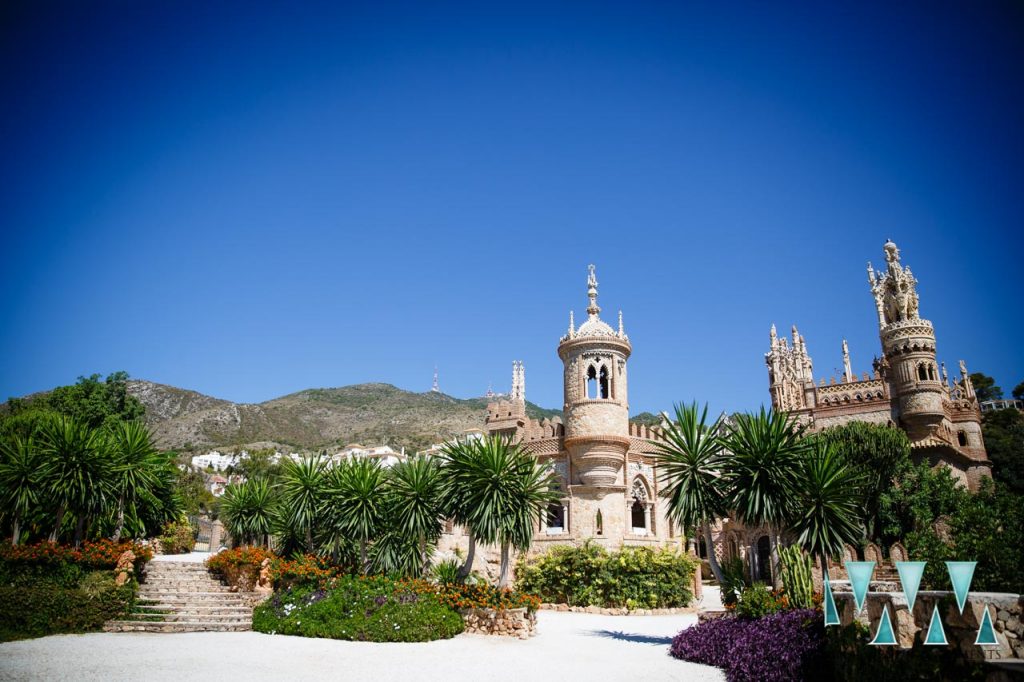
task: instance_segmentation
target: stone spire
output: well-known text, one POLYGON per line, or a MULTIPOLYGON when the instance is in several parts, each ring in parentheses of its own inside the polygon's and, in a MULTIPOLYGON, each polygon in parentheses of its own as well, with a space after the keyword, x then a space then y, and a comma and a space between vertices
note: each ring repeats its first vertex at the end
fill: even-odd
POLYGON ((596 318, 599 314, 601 310, 597 303, 597 297, 598 293, 597 289, 598 285, 595 272, 595 266, 591 263, 588 267, 589 272, 588 281, 588 293, 589 305, 587 309, 588 315, 592 318, 596 318))
POLYGON ((569 319, 568 338, 571 338, 575 336, 574 311, 570 310, 569 315, 569 319))
POLYGON ((513 361, 512 387, 510 397, 513 402, 525 402, 525 371, 522 361, 513 361))
POLYGON ((846 382, 852 382, 854 379, 851 364, 847 340, 843 338, 842 346, 844 369, 844 374, 846 382))
POLYGON ((623 315, 621 310, 619 310, 618 317, 618 337, 625 337, 623 322, 623 315))

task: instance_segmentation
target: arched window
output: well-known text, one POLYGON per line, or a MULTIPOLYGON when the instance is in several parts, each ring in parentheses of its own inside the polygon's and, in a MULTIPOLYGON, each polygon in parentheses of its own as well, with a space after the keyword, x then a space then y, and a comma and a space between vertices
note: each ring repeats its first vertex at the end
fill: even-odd
POLYGON ((929 364, 928 367, 928 375, 930 380, 936 380, 936 374, 934 365, 929 364))
POLYGON ((595 523, 596 535, 603 535, 603 517, 602 513, 600 509, 596 512, 595 523))
POLYGON ((963 430, 959 430, 957 434, 958 442, 960 446, 966 446, 968 443, 966 432, 963 430))
POLYGON ((757 576, 759 580, 766 582, 771 582, 771 557, 770 540, 766 534, 758 540, 757 547, 757 576))
POLYGON ((646 534, 651 531, 648 527, 647 508, 648 498, 647 489, 642 481, 639 477, 634 480, 631 492, 633 502, 630 508, 631 522, 631 526, 634 534, 646 534))
POLYGON ((607 399, 610 397, 609 386, 609 380, 608 371, 606 366, 602 366, 600 370, 600 399, 607 399))
POLYGON ((642 531, 646 532, 646 525, 644 504, 635 498, 631 508, 631 521, 634 532, 638 531, 642 531))
POLYGON ((547 508, 547 529, 549 533, 561 533, 564 529, 564 508, 561 501, 556 500, 550 503, 547 508))
POLYGON ((589 399, 595 398, 597 394, 597 370, 592 364, 588 369, 587 373, 586 392, 586 398, 589 399))
POLYGON ((927 380, 928 376, 927 375, 927 371, 924 365, 922 364, 918 366, 918 376, 919 380, 927 380))

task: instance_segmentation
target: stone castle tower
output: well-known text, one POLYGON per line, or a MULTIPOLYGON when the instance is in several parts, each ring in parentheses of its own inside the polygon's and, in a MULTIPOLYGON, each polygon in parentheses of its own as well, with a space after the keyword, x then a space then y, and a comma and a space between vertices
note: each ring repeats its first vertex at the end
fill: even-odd
POLYGON ((902 265, 899 248, 889 240, 884 246, 887 269, 878 273, 868 263, 868 279, 877 312, 882 355, 874 361, 873 374, 857 379, 852 370, 847 342, 843 341, 843 375, 815 385, 806 343, 793 326, 792 344, 777 335, 773 324, 770 333, 770 351, 765 355, 773 407, 793 413, 817 430, 852 421, 862 421, 895 425, 907 432, 915 458, 949 466, 957 477, 971 488, 976 488, 982 476, 990 475, 990 466, 982 439, 980 410, 964 361, 960 362, 960 379, 950 383, 945 367, 937 366, 936 339, 932 323, 920 317, 917 283, 909 267, 902 265))
POLYGON ((525 376, 522 363, 513 363, 513 384, 509 399, 489 403, 486 421, 486 432, 506 435, 553 469, 564 497, 550 507, 535 541, 535 549, 551 542, 573 542, 589 539, 614 549, 624 544, 661 544, 676 536, 658 501, 658 483, 654 467, 656 429, 629 423, 627 363, 633 348, 624 331, 620 312, 617 331, 600 318, 596 272, 590 265, 587 282, 588 318, 577 329, 571 311, 568 332, 559 340, 557 351, 564 367, 564 418, 536 420, 527 417, 525 403, 525 376))

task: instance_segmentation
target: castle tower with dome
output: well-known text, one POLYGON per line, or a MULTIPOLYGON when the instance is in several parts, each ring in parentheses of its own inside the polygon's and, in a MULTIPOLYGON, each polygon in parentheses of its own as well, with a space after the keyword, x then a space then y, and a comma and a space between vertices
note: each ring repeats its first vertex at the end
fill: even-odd
POLYGON ((625 544, 662 544, 679 536, 667 519, 659 498, 653 458, 656 429, 629 423, 627 362, 633 350, 619 312, 617 330, 600 318, 596 269, 590 265, 587 282, 587 319, 577 328, 571 311, 567 333, 560 339, 556 350, 563 363, 563 419, 533 420, 525 414, 525 371, 521 362, 513 364, 513 388, 509 399, 488 404, 486 431, 507 435, 538 459, 550 465, 559 482, 562 500, 550 506, 535 541, 535 550, 553 542, 577 542, 590 539, 613 550, 625 544))

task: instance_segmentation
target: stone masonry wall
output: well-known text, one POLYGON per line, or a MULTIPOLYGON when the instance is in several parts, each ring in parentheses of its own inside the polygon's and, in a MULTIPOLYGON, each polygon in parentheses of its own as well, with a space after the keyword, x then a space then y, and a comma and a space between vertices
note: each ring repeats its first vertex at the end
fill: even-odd
POLYGON ((466 609, 460 610, 465 626, 464 633, 517 637, 521 639, 527 639, 536 634, 537 617, 535 612, 531 613, 524 608, 499 610, 491 609, 466 609))

